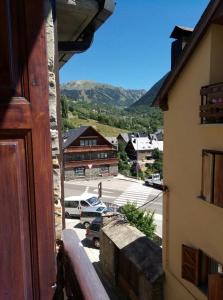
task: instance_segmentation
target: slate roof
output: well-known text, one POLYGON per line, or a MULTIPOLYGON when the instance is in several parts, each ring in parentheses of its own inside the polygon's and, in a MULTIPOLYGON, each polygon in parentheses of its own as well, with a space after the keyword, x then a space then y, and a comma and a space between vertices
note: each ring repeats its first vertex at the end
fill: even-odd
POLYGON ((63 144, 63 149, 67 148, 71 143, 86 131, 90 126, 81 126, 81 127, 74 129, 72 129, 64 133, 63 138, 66 141, 63 144))
POLYGON ((159 141, 152 139, 151 139, 148 137, 136 137, 131 139, 131 142, 133 146, 135 151, 141 151, 152 150, 156 148, 157 148, 161 151, 163 151, 163 141, 159 141))
POLYGON ((125 141, 127 143, 132 139, 130 138, 137 137, 148 137, 149 134, 146 132, 134 132, 130 133, 122 133, 118 135, 121 136, 125 141))
POLYGON ((102 230, 109 238, 136 267, 139 271, 143 273, 147 279, 151 282, 153 282, 160 278, 163 274, 162 261, 162 252, 161 248, 148 238, 141 232, 136 228, 121 220, 116 220, 111 222, 107 225, 102 228, 102 230))

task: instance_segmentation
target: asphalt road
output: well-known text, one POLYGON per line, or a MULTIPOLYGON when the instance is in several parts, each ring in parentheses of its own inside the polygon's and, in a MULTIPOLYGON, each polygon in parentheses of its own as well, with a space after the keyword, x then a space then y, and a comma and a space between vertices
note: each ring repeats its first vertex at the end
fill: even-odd
POLYGON ((114 203, 116 201, 118 205, 117 199, 123 202, 122 203, 130 201, 131 202, 137 201, 137 199, 144 199, 139 203, 147 208, 152 210, 157 214, 162 215, 162 195, 161 191, 152 188, 144 185, 144 182, 140 181, 132 181, 121 178, 103 178, 99 180, 85 180, 73 181, 65 182, 65 197, 70 196, 76 196, 80 195, 85 192, 91 193, 97 195, 98 193, 98 183, 102 181, 102 201, 114 203))

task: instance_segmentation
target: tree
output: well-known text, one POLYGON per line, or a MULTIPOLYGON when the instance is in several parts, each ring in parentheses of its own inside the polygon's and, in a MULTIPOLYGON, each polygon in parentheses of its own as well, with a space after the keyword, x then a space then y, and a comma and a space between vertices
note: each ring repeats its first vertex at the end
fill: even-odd
POLYGON ((62 118, 67 119, 68 117, 68 100, 66 96, 62 95, 61 98, 61 104, 62 114, 62 118))
POLYGON ((136 204, 130 203, 126 203, 121 209, 121 213, 123 213, 126 217, 131 226, 132 225, 142 232, 149 238, 153 239, 155 236, 155 232, 156 226, 154 222, 154 212, 148 211, 144 211, 137 208, 136 204))

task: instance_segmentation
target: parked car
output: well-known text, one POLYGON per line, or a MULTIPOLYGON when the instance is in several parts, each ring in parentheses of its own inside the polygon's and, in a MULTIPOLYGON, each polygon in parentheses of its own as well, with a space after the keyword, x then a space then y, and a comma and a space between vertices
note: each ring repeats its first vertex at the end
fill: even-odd
POLYGON ((159 189, 161 189, 162 191, 163 187, 163 182, 160 177, 160 174, 158 173, 153 173, 155 174, 151 174, 145 181, 145 185, 149 186, 159 189))
POLYGON ((86 232, 86 238, 92 242, 95 248, 100 248, 100 230, 102 225, 101 220, 101 218, 97 219, 94 220, 87 229, 86 232))
POLYGON ((102 214, 104 215, 110 212, 113 212, 113 210, 114 209, 110 208, 100 206, 98 207, 88 207, 82 210, 80 217, 80 221, 82 225, 86 228, 88 228, 91 223, 97 218, 99 221, 99 219, 102 215, 102 214))
POLYGON ((65 208, 65 217, 76 216, 80 216, 81 212, 84 208, 91 207, 106 207, 106 205, 99 199, 95 195, 86 193, 85 193, 80 196, 74 196, 66 197, 64 202, 65 208))

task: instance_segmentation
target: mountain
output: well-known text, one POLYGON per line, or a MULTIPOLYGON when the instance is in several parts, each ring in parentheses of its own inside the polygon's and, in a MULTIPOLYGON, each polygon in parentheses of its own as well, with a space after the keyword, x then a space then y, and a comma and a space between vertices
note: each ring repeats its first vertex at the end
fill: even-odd
POLYGON ((167 73, 157 82, 151 87, 149 91, 144 94, 139 100, 132 104, 129 108, 131 110, 137 108, 137 109, 141 107, 147 106, 147 107, 151 106, 161 88, 164 82, 169 74, 170 73, 167 73))
POLYGON ((78 81, 72 81, 65 84, 61 85, 61 94, 66 96, 75 101, 80 100, 90 102, 108 104, 124 107, 129 107, 144 95, 146 91, 145 90, 125 89, 121 87, 117 87, 107 84, 99 83, 92 81, 87 81, 82 80, 78 81))

